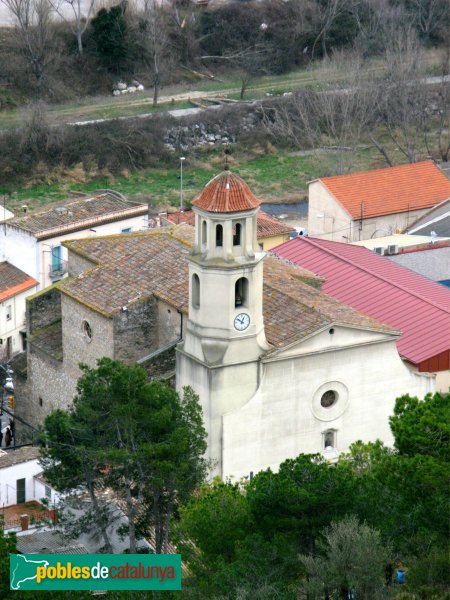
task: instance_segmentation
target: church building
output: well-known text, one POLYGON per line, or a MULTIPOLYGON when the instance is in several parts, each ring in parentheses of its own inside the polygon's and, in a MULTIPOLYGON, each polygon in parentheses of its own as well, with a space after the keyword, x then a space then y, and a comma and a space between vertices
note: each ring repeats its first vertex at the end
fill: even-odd
POLYGON ((392 412, 396 396, 408 392, 422 396, 433 388, 433 378, 410 371, 399 356, 395 343, 400 333, 338 303, 300 280, 300 275, 286 263, 266 256, 259 248, 256 237, 256 218, 259 202, 242 179, 225 170, 208 183, 202 193, 192 202, 195 215, 195 242, 189 257, 189 315, 183 340, 177 347, 177 388, 189 385, 199 394, 209 437, 209 457, 220 475, 242 477, 268 467, 276 468, 286 458, 308 453, 345 451, 356 440, 372 441, 378 438, 389 444, 392 440, 388 419, 392 412))
MULTIPOLYGON (((434 389, 434 376, 415 372, 401 359, 395 343, 402 333, 336 300, 321 290, 324 279, 282 258, 262 252, 257 239, 257 216, 260 202, 239 176, 226 170, 210 181, 193 203, 195 228, 187 224, 141 232, 76 239, 62 242, 68 258, 68 277, 27 299, 27 355, 14 365, 17 422, 41 428, 46 415, 57 408, 69 408, 76 392, 80 360, 94 368, 98 359, 104 356, 145 367, 150 377, 171 381, 176 378, 177 390, 189 384, 200 397, 208 440, 208 455, 214 463, 214 472, 224 477, 245 477, 303 453, 322 453, 331 459, 356 440, 393 442, 388 420, 398 396, 407 393, 421 397, 434 389)), ((25 437, 17 428, 18 439, 25 437)))

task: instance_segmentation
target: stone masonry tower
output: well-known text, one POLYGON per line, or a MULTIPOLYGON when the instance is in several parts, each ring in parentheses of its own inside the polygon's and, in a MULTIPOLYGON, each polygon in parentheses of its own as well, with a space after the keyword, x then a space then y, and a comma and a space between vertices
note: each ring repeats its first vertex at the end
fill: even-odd
POLYGON ((205 426, 208 432, 209 457, 216 462, 215 472, 221 474, 222 436, 222 415, 245 404, 255 392, 259 383, 259 359, 268 347, 265 336, 262 311, 263 285, 263 253, 259 248, 256 235, 257 220, 256 215, 260 203, 242 179, 228 171, 224 171, 211 180, 192 204, 195 214, 195 243, 189 259, 189 314, 184 342, 179 345, 177 355, 177 388, 189 385, 199 394, 204 414, 205 426))

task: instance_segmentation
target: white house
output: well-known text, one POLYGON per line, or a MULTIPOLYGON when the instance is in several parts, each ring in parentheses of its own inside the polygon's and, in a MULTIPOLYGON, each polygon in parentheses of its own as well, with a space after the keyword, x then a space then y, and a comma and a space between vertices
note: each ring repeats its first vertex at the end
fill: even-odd
POLYGON ((116 192, 106 190, 89 197, 83 196, 38 212, 30 212, 25 206, 23 215, 10 218, 8 214, 0 230, 0 260, 6 260, 38 281, 39 285, 38 289, 47 287, 67 274, 67 252, 61 244, 64 240, 124 233, 141 230, 148 226, 148 205, 129 201, 122 195, 116 192))
POLYGON ((38 283, 35 279, 6 261, 0 262, 0 362, 8 361, 15 354, 25 349, 26 337, 26 325, 25 321, 26 305, 26 297, 32 294, 36 291, 38 283))
POLYGON ((32 501, 39 502, 45 498, 52 506, 58 503, 59 495, 42 477, 42 468, 39 464, 39 448, 34 446, 24 446, 16 449, 6 450, 0 450, 0 507, 6 507, 32 501))
POLYGON ((450 181, 432 161, 421 162, 345 175, 321 178, 309 183, 308 231, 310 236, 341 242, 351 242, 389 235, 403 231, 431 208, 450 197, 450 181))

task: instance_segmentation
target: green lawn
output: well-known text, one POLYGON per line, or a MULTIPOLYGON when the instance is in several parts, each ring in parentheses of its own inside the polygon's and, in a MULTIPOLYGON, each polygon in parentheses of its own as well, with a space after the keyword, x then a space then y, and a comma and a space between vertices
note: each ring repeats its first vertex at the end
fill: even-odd
MULTIPOLYGON (((265 153, 262 149, 250 151, 236 150, 230 157, 230 167, 232 171, 242 176, 257 196, 266 201, 299 201, 307 195, 307 182, 315 178, 333 173, 333 155, 329 153, 308 154, 303 152, 291 152, 272 149, 272 153, 265 153)), ((178 156, 174 156, 171 164, 130 173, 125 177, 102 179, 94 179, 88 182, 58 183, 34 185, 28 188, 18 188, 7 198, 6 206, 15 211, 26 202, 30 208, 37 208, 46 204, 65 199, 71 191, 91 192, 98 189, 108 188, 117 190, 129 198, 148 202, 154 207, 169 205, 178 206, 180 189, 178 156)), ((216 150, 205 152, 187 152, 183 170, 183 195, 186 202, 192 200, 212 177, 223 169, 224 156, 216 150)), ((383 166, 373 149, 361 149, 355 162, 354 170, 373 168, 377 166, 383 166)), ((0 188, 0 193, 6 192, 0 188)))

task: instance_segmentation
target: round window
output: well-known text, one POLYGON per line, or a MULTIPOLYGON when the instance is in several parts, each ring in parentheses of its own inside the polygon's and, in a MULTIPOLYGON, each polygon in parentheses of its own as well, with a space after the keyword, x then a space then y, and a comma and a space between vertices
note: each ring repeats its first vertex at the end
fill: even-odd
POLYGON ((333 390, 326 390, 321 397, 320 403, 323 408, 329 408, 335 405, 338 397, 336 392, 333 390))
POLYGON ((92 339, 92 330, 90 325, 85 319, 82 323, 82 330, 84 334, 88 341, 91 341, 92 339))

